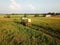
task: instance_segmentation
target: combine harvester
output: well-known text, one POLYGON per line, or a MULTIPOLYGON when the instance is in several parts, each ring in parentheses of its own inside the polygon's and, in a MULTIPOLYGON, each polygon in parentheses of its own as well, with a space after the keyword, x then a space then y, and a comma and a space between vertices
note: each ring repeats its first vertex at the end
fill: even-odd
POLYGON ((22 17, 21 20, 21 24, 23 24, 25 26, 31 26, 31 19, 26 17, 22 17))

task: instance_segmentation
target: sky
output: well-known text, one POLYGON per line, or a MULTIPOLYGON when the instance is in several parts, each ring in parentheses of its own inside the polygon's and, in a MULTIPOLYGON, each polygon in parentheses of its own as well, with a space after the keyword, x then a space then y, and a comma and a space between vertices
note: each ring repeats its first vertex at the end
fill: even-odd
POLYGON ((60 0, 0 0, 0 13, 5 13, 3 14, 8 13, 44 13, 53 12, 60 13, 60 0))

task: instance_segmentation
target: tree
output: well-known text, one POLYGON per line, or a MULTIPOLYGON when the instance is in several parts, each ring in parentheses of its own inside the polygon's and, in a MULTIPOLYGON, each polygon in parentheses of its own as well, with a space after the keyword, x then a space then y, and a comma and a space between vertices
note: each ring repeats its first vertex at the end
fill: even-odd
POLYGON ((24 14, 24 17, 27 17, 27 14, 24 14))
POLYGON ((39 14, 35 14, 34 17, 39 17, 39 14))
POLYGON ((53 16, 57 14, 53 12, 53 13, 50 14, 53 15, 53 16))

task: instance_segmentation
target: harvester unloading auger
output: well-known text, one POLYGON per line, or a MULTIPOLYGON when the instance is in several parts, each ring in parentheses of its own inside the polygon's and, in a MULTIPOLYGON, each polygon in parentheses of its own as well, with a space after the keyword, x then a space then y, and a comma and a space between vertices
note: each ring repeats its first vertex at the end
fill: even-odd
POLYGON ((25 26, 31 26, 31 19, 26 17, 22 17, 21 20, 21 24, 23 24, 25 26))

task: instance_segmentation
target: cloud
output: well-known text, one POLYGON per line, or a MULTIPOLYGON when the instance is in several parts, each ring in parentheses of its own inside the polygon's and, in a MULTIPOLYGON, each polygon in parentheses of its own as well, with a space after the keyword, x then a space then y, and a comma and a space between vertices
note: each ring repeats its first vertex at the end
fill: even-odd
POLYGON ((35 11, 37 9, 31 4, 28 5, 28 6, 30 10, 35 11))
POLYGON ((21 9, 21 5, 17 3, 16 4, 16 0, 10 0, 11 2, 8 8, 12 10, 17 10, 21 9))

